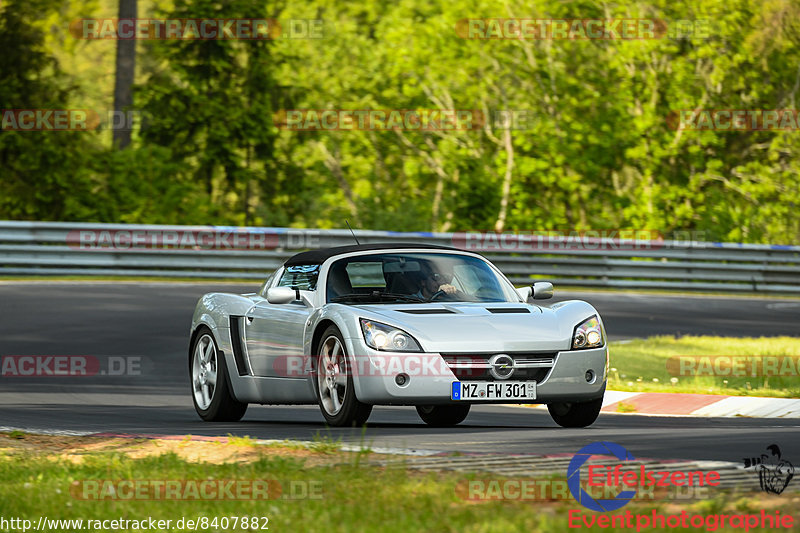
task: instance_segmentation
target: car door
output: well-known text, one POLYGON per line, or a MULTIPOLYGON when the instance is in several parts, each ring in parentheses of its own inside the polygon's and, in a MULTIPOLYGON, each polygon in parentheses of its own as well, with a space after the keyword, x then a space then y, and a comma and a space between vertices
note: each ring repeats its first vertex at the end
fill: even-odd
POLYGON ((244 326, 244 337, 251 368, 254 375, 264 377, 302 377, 302 375, 289 375, 288 370, 302 368, 303 354, 303 339, 305 326, 312 310, 301 301, 285 304, 271 304, 264 300, 259 302, 245 315, 244 326))
MULTIPOLYGON (((271 304, 265 299, 259 301, 245 314, 244 327, 244 337, 251 369, 254 376, 273 377, 305 377, 304 371, 308 368, 303 349, 304 333, 307 321, 313 309, 300 300, 283 304, 271 304)), ((305 291, 315 291, 321 265, 298 265, 285 268, 274 285, 305 291)))

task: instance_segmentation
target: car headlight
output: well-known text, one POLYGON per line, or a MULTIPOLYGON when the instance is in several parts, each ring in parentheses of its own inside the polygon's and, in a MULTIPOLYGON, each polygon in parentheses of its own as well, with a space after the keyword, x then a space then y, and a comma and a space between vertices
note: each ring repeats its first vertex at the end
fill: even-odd
POLYGON ((422 350, 418 342, 408 333, 400 329, 384 324, 361 318, 360 321, 362 330, 366 344, 373 349, 384 351, 392 351, 421 352, 422 350))
POLYGON ((604 335, 596 314, 580 324, 575 328, 572 340, 572 349, 584 349, 600 347, 604 344, 604 335))

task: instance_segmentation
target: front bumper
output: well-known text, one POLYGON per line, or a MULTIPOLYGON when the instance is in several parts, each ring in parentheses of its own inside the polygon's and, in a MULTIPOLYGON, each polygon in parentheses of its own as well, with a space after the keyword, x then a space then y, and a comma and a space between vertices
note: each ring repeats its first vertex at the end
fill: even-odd
MULTIPOLYGON (((455 402, 450 399, 452 381, 460 381, 442 355, 438 353, 412 353, 380 352, 367 347, 361 338, 346 338, 348 353, 354 354, 353 380, 357 398, 364 403, 382 405, 406 405, 451 404, 455 402), (399 386, 395 378, 401 373, 406 375, 406 382, 399 386)), ((536 400, 515 401, 511 400, 470 402, 475 403, 537 403, 590 401, 603 395, 608 368, 608 344, 600 348, 583 350, 551 352, 546 355, 552 359, 552 366, 541 369, 538 375, 536 400), (585 376, 590 369, 595 377, 588 383, 585 376)), ((512 381, 521 381, 515 377, 512 381)))

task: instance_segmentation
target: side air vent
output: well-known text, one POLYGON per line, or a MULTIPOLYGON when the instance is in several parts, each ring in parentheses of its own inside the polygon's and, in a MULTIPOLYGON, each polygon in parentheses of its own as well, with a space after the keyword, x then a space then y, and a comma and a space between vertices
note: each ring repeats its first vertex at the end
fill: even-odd
POLYGON ((454 314, 454 312, 448 309, 440 308, 434 308, 432 309, 408 309, 398 310, 401 312, 412 314, 426 315, 431 314, 454 314))
POLYGON ((232 315, 230 318, 230 332, 234 358, 237 369, 238 375, 243 376, 248 374, 242 347, 242 338, 240 326, 242 317, 232 315))
POLYGON ((529 309, 525 308, 517 308, 503 307, 501 308, 487 308, 487 311, 497 314, 525 314, 530 313, 529 309))

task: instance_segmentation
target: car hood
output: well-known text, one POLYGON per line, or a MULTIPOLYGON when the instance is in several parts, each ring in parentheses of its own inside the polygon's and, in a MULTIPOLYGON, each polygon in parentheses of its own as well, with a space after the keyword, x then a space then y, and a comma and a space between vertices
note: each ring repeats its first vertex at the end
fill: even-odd
POLYGON ((569 349, 571 337, 576 325, 593 314, 593 308, 584 302, 564 302, 548 307, 519 303, 459 303, 372 305, 358 305, 353 307, 363 311, 363 316, 403 329, 416 338, 425 352, 486 352, 505 351, 514 352, 537 351, 556 351, 569 349), (571 303, 582 305, 564 305, 571 303))

